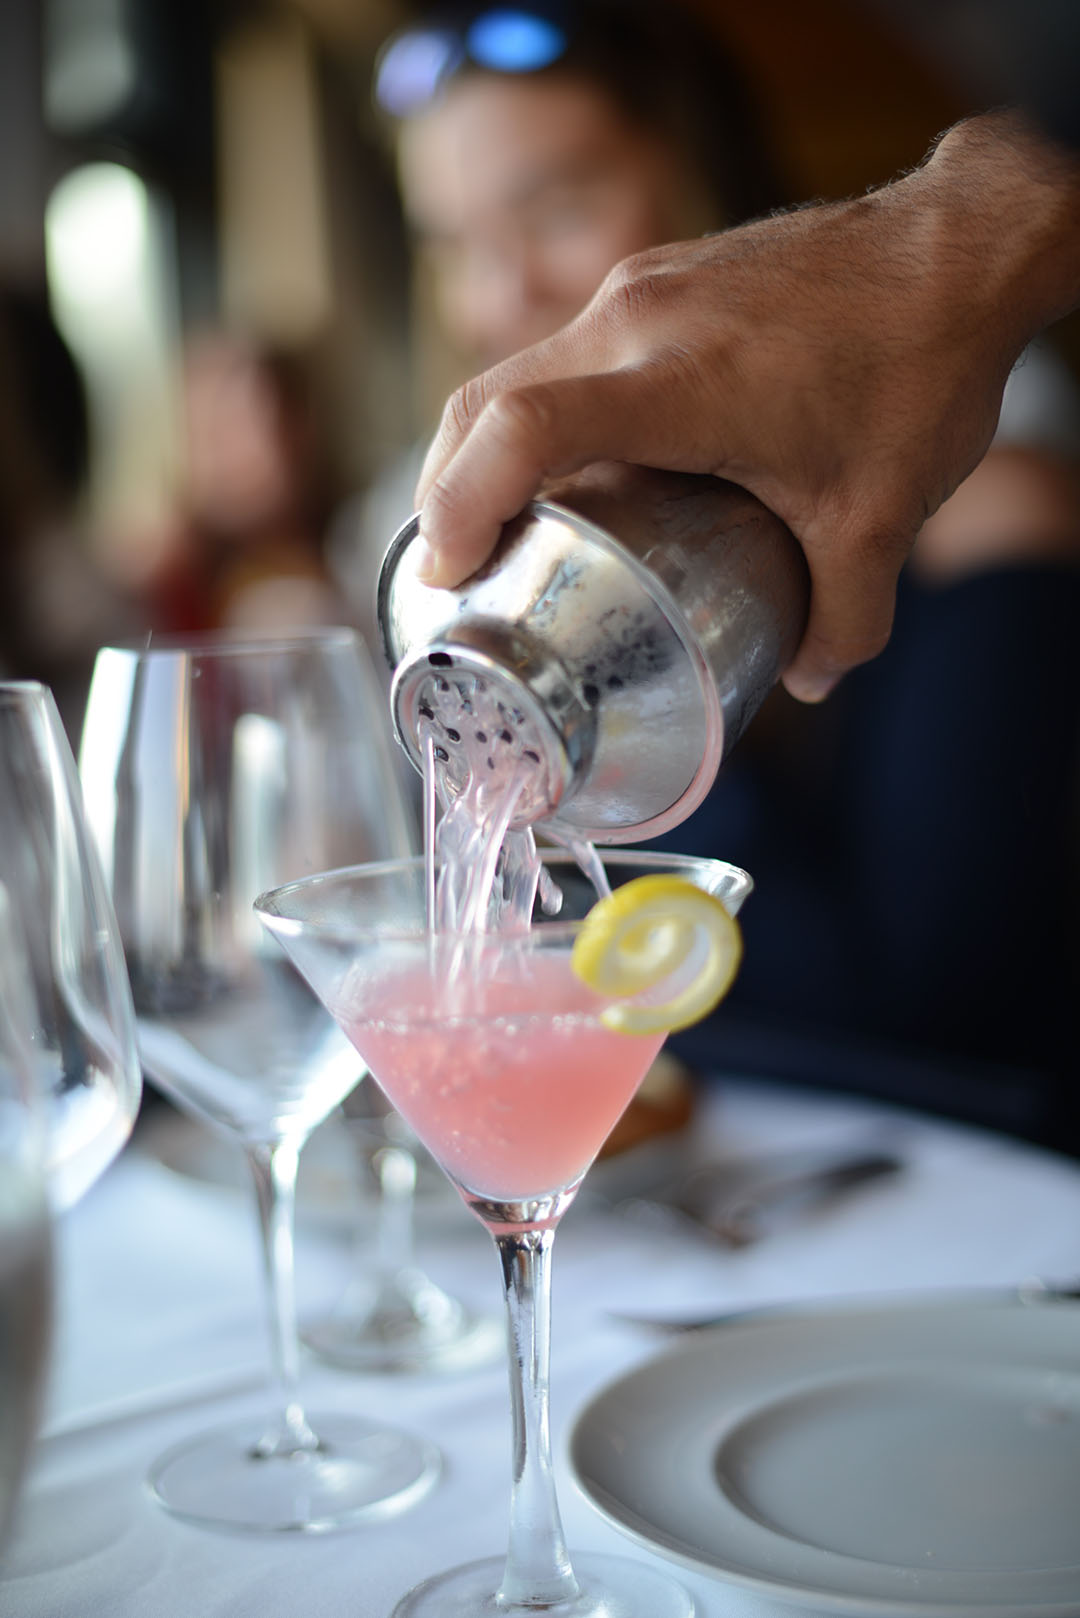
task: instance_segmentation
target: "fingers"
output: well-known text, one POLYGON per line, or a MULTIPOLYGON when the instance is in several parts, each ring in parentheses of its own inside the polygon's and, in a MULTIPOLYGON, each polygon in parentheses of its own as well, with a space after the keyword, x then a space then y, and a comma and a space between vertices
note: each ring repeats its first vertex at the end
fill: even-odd
MULTIPOLYGON (((492 552, 503 524, 516 515, 546 482, 596 461, 608 459, 653 461, 671 451, 659 436, 645 383, 634 367, 591 375, 558 378, 493 389, 494 371, 454 396, 424 469, 417 495, 421 505, 420 537, 428 552, 418 558, 418 572, 428 583, 451 588, 475 571, 492 552)), ((665 457, 660 464, 678 464, 665 457)))
POLYGON ((418 577, 444 588, 460 582, 485 561, 496 543, 501 526, 524 507, 544 476, 544 463, 559 458, 549 445, 542 452, 535 435, 549 419, 557 419, 539 388, 553 379, 592 369, 571 328, 505 361, 459 388, 446 403, 438 432, 428 450, 414 497, 421 514, 420 534, 415 548, 418 577), (483 432, 460 468, 456 458, 483 418, 483 432), (530 403, 506 403, 506 394, 531 387, 537 389, 530 403), (531 431, 523 418, 531 407, 534 414, 531 431), (470 492, 479 486, 479 498, 470 503, 470 492))
POLYGON ((426 551, 418 557, 418 574, 431 584, 450 588, 474 572, 493 550, 503 525, 521 510, 547 477, 579 467, 573 436, 568 434, 569 408, 560 406, 559 394, 574 391, 571 384, 538 383, 512 391, 498 391, 471 417, 469 388, 450 400, 440 433, 425 465, 417 495, 421 507, 420 540, 426 551))
POLYGON ((781 680, 793 697, 806 702, 823 701, 850 669, 877 656, 888 641, 893 619, 897 579, 912 542, 904 535, 893 535, 869 544, 864 540, 846 550, 840 544, 829 547, 833 553, 827 560, 809 543, 805 546, 811 574, 811 601, 807 627, 797 653, 781 680))

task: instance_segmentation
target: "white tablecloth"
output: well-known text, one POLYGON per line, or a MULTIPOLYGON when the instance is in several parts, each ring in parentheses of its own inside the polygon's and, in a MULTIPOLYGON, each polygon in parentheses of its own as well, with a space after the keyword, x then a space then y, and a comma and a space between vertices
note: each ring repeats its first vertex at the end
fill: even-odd
MULTIPOLYGON (((505 1368, 499 1363, 451 1376, 354 1376, 305 1361, 304 1390, 309 1408, 362 1411, 434 1438, 446 1458, 443 1478, 426 1500, 390 1522, 308 1539, 255 1539, 202 1531, 169 1518, 150 1498, 143 1483, 149 1464, 167 1446, 210 1425, 265 1409, 265 1347, 253 1215, 242 1193, 183 1176, 130 1149, 59 1229, 58 1326, 47 1420, 0 1576, 0 1615, 9 1618, 384 1618, 409 1585, 452 1564, 501 1552, 505 1536, 509 1453, 505 1368)), ((990 1135, 845 1099, 728 1083, 718 1086, 699 1125, 729 1152, 754 1154, 787 1146, 853 1144, 897 1117, 905 1171, 736 1254, 638 1226, 584 1205, 570 1212, 555 1247, 552 1419, 562 1510, 570 1546, 646 1557, 605 1523, 577 1490, 565 1461, 566 1437, 577 1409, 613 1376, 664 1346, 661 1338, 610 1318, 618 1309, 665 1311, 999 1285, 1080 1274, 1080 1166, 990 1135)), ((422 1258, 435 1278, 480 1310, 497 1311, 498 1275, 487 1235, 463 1214, 423 1230, 422 1258)), ((301 1308, 312 1310, 340 1293, 352 1256, 343 1232, 311 1217, 301 1220, 298 1259, 301 1308)), ((792 1609, 727 1589, 722 1582, 679 1572, 705 1618, 790 1618, 792 1609)))

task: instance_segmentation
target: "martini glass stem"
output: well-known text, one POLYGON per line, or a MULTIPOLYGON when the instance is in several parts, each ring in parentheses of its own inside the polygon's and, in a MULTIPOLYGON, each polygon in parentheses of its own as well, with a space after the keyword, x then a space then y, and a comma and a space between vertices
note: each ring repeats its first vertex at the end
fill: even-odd
POLYGON ((318 1450, 320 1442, 308 1424, 299 1397, 299 1353, 294 1280, 294 1225, 299 1146, 290 1139, 272 1142, 248 1144, 245 1149, 254 1178, 259 1217, 271 1351, 272 1384, 276 1409, 275 1419, 257 1448, 263 1457, 318 1450))
POLYGON ((538 1609, 573 1599, 580 1593, 570 1562, 559 1516, 551 1458, 549 1422, 550 1312, 550 1261, 554 1230, 548 1228, 496 1233, 509 1325, 513 1466, 508 1557, 497 1599, 511 1611, 538 1609))

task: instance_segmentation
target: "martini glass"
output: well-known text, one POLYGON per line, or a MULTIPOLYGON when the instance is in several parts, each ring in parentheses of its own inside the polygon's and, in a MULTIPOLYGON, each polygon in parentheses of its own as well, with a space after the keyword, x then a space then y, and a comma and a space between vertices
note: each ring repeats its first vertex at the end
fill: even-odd
MULTIPOLYGON (((581 920, 596 894, 566 855, 544 856, 565 898, 559 920, 536 919, 528 932, 451 934, 427 931, 425 865, 421 859, 325 873, 260 896, 255 908, 354 1043, 394 1107, 411 1125, 496 1242, 509 1324, 513 1464, 508 1555, 460 1567, 423 1583, 400 1601, 392 1618, 534 1618, 539 1610, 564 1618, 690 1618, 694 1602, 681 1586, 646 1565, 617 1557, 568 1555, 555 1496, 549 1434, 550 1257, 555 1230, 601 1146, 655 1056, 663 1037, 611 1033, 599 1019, 606 1003, 573 975, 569 956, 581 920)), ((677 874, 716 895, 733 914, 752 885, 745 873, 725 864, 683 856, 625 852, 604 860, 611 886, 651 871, 677 874)))
POLYGON ((437 1476, 439 1459, 431 1444, 345 1411, 308 1417, 301 1402, 293 1269, 293 1212, 299 1152, 309 1134, 362 1078, 362 1062, 305 982, 268 938, 250 908, 264 886, 351 859, 384 857, 409 848, 409 815, 394 771, 378 687, 356 636, 349 630, 327 630, 285 637, 218 636, 103 649, 95 666, 79 756, 87 810, 113 895, 133 990, 139 1049, 148 1073, 176 1103, 243 1149, 251 1171, 259 1214, 275 1406, 266 1424, 236 1423, 183 1442, 156 1462, 149 1481, 160 1504, 189 1522, 247 1532, 318 1532, 386 1516, 419 1500, 437 1476))

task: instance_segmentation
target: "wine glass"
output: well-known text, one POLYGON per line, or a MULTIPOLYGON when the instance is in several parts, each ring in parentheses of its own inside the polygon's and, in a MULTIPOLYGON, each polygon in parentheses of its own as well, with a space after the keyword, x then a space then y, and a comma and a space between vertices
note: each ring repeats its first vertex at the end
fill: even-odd
POLYGON ((34 1032, 40 1024, 27 963, 28 949, 6 887, 0 884, 0 1548, 5 1540, 39 1419, 47 1364, 51 1321, 51 1227, 47 1185, 47 1127, 41 1087, 42 1071, 34 1050, 34 1032))
MULTIPOLYGON (((664 1035, 637 1036, 611 1032, 600 1020, 606 1002, 577 978, 570 965, 571 945, 596 894, 566 856, 544 854, 565 899, 559 921, 535 919, 528 932, 456 934, 429 930, 425 861, 418 859, 314 876, 260 896, 255 908, 361 1052, 395 1108, 407 1119, 494 1239, 499 1257, 510 1332, 513 1473, 508 1557, 467 1565, 427 1581, 402 1599, 392 1618, 473 1618, 482 1613, 524 1618, 549 1610, 565 1618, 690 1618, 694 1603, 682 1586, 641 1563, 592 1554, 571 1560, 564 1543, 554 1488, 548 1427, 550 1256, 555 1229, 597 1153, 659 1049, 664 1035)), ((677 874, 716 895, 733 914, 752 885, 745 873, 723 863, 684 856, 625 852, 603 861, 611 886, 652 870, 677 874)))
POLYGON ((0 684, 0 880, 5 884, 25 948, 34 1017, 32 1041, 44 1090, 47 1131, 47 1185, 52 1206, 60 1211, 74 1203, 105 1169, 128 1138, 140 1103, 141 1079, 130 993, 116 921, 94 844, 87 826, 75 763, 50 690, 37 682, 4 682, 0 684))
POLYGON ((252 1532, 317 1531, 386 1515, 419 1499, 438 1475, 439 1454, 426 1442, 358 1417, 326 1413, 309 1422, 300 1400, 293 1266, 293 1222, 298 1154, 305 1139, 363 1076, 355 1051, 257 922, 252 899, 267 884, 352 860, 398 854, 409 847, 410 816, 395 772, 375 679, 356 635, 342 628, 271 639, 235 635, 102 649, 95 664, 80 752, 84 796, 115 902, 134 995, 139 1047, 147 1072, 180 1106, 243 1146, 254 1179, 262 1238, 276 1410, 265 1430, 240 1424, 184 1442, 155 1463, 150 1485, 162 1505, 188 1521, 252 1532))
POLYGON ((37 1425, 47 1368, 51 1317, 51 1213, 69 1208, 103 1172, 129 1136, 142 1093, 131 998, 112 907, 85 819, 75 763, 50 690, 37 682, 0 682, 0 1541, 5 1534, 37 1425))
POLYGON ((463 1370, 500 1354, 505 1336, 493 1318, 475 1315, 431 1279, 416 1261, 416 1223, 420 1176, 439 1174, 409 1125, 393 1109, 375 1084, 359 1085, 343 1102, 344 1123, 356 1153, 362 1188, 362 1218, 357 1221, 357 1257, 354 1273, 345 1289, 329 1310, 305 1322, 301 1334, 305 1345, 320 1358, 341 1368, 366 1372, 422 1372, 463 1370))

